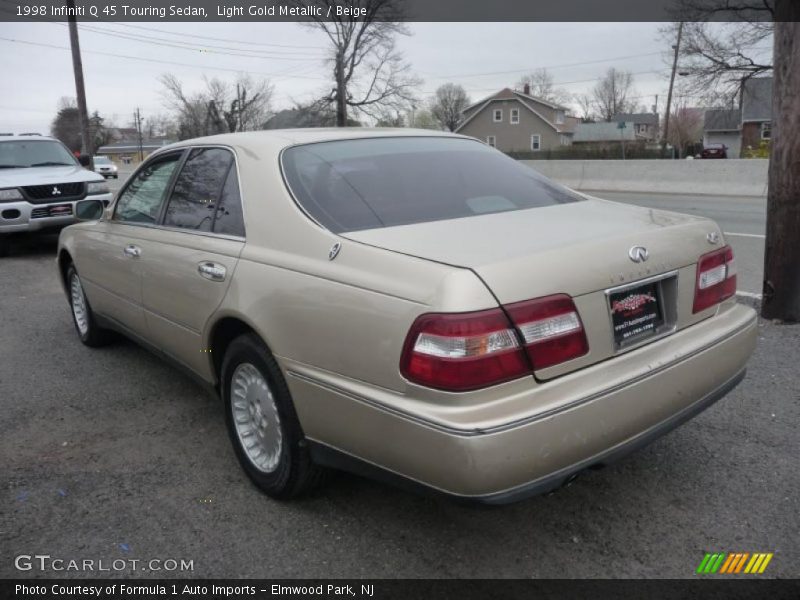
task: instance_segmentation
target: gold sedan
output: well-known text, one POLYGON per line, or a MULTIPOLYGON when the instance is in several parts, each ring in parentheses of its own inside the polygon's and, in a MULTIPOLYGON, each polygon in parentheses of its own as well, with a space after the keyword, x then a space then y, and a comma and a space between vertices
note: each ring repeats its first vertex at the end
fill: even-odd
POLYGON ((273 497, 290 498, 318 483, 330 466, 467 499, 500 504, 558 487, 589 467, 605 464, 669 431, 721 398, 741 380, 756 339, 755 311, 734 302, 737 267, 717 225, 707 219, 601 201, 566 189, 478 141, 456 135, 417 130, 311 129, 233 134, 185 141, 157 151, 132 175, 108 210, 87 200, 77 210, 84 221, 61 232, 57 261, 79 337, 90 347, 108 342, 111 331, 121 332, 171 360, 219 394, 225 404, 229 434, 241 465, 254 482, 273 497))

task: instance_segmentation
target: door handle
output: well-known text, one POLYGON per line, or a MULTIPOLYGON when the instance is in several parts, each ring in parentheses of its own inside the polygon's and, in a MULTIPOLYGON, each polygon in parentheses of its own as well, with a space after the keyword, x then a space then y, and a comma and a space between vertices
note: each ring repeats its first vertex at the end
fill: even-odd
POLYGON ((226 268, 222 265, 211 262, 203 262, 198 265, 198 271, 201 276, 212 281, 224 281, 226 276, 226 268))
POLYGON ((123 254, 127 257, 132 258, 136 258, 140 257, 141 253, 141 249, 137 246, 133 245, 127 245, 123 250, 123 254))

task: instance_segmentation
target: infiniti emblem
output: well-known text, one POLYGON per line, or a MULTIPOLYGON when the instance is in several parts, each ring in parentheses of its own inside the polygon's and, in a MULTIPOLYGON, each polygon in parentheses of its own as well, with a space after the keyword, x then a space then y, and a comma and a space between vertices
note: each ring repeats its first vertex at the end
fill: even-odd
POLYGON ((642 246, 634 246, 630 248, 628 253, 629 257, 633 262, 640 263, 644 262, 648 260, 649 254, 646 248, 642 246))
POLYGON ((53 187, 51 194, 51 195, 55 196, 56 195, 60 195, 61 193, 60 189, 57 187, 53 187))

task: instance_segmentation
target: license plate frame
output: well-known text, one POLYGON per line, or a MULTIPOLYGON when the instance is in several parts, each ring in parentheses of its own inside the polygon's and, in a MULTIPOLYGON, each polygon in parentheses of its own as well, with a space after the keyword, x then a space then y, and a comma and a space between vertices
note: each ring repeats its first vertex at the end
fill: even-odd
POLYGON ((677 272, 673 271, 633 282, 605 290, 614 353, 627 351, 672 333, 676 328, 676 306, 677 272))

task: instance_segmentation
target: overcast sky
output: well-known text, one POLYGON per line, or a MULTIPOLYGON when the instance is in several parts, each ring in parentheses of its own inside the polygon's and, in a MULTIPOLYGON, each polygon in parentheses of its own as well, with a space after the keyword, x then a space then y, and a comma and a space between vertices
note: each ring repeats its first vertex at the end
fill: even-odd
MULTIPOLYGON (((81 25, 80 35, 89 112, 95 111, 121 126, 128 126, 138 105, 143 117, 168 112, 162 101, 158 76, 168 72, 180 77, 187 92, 201 87, 203 74, 233 80, 238 70, 269 79, 275 88, 273 108, 278 110, 312 98, 330 89, 330 68, 325 64, 326 40, 322 34, 295 23, 92 23, 81 25), (208 44, 206 51, 176 47, 170 43, 208 44)), ((664 59, 668 45, 659 37, 659 23, 410 23, 411 36, 400 38, 398 44, 416 75, 425 81, 419 89, 420 98, 428 96, 441 84, 450 81, 463 85, 474 101, 504 87, 513 86, 522 74, 547 66, 555 81, 571 93, 589 91, 597 79, 611 66, 633 72, 639 104, 650 109, 659 93, 659 111, 665 106, 669 69, 664 59)), ((36 131, 47 134, 60 97, 75 95, 67 26, 62 23, 0 23, 0 70, 4 81, 0 104, 0 132, 36 131)))

